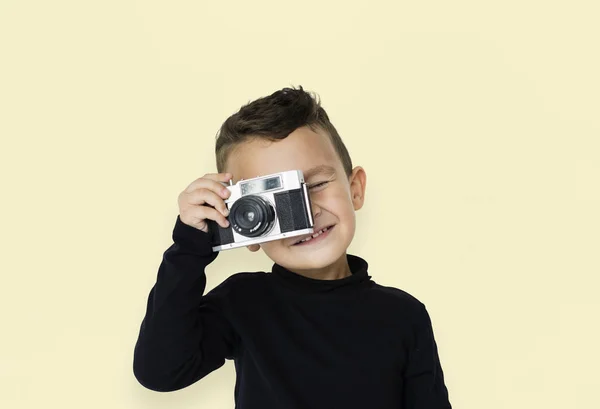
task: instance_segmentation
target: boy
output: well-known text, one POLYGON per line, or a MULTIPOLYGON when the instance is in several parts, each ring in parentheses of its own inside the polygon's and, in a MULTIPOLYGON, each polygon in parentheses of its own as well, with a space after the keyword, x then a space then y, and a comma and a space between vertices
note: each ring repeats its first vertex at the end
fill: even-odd
POLYGON ((346 253, 355 233, 355 212, 363 206, 366 183, 366 172, 359 166, 353 168, 350 157, 341 139, 318 100, 300 87, 283 89, 244 106, 222 124, 216 143, 217 174, 209 174, 192 182, 179 196, 179 213, 173 232, 173 245, 167 249, 159 268, 157 281, 150 293, 134 354, 134 375, 143 386, 156 391, 174 391, 190 385, 222 366, 226 359, 234 359, 236 371, 235 402, 238 409, 300 408, 451 409, 429 316, 423 304, 403 290, 377 285, 368 274, 366 260, 346 253), (272 272, 244 272, 235 274, 205 295, 206 278, 204 270, 217 256, 212 250, 207 218, 227 227, 225 199, 229 193, 220 182, 237 181, 294 169, 302 170, 310 191, 315 234, 262 243, 248 247, 252 252, 261 248, 274 263, 272 272))

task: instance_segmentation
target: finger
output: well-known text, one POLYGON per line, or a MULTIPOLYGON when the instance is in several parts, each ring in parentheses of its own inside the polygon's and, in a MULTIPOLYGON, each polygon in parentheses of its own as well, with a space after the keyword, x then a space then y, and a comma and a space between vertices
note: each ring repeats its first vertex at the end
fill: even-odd
POLYGON ((230 173, 209 173, 195 180, 190 184, 186 190, 191 188, 191 190, 194 190, 194 186, 199 182, 203 180, 212 180, 216 182, 222 182, 220 183, 230 182, 228 181, 232 179, 232 174, 230 173))
POLYGON ((258 244, 254 244, 252 245, 246 246, 251 252, 255 252, 259 250, 260 249, 260 245, 258 244))
POLYGON ((229 198, 230 192, 225 185, 215 180, 207 179, 200 178, 188 186, 185 191, 186 193, 190 193, 198 190, 207 189, 212 191, 216 193, 220 196, 224 198, 229 198))
POLYGON ((201 223, 203 221, 207 219, 212 220, 218 223, 221 227, 225 228, 229 227, 229 223, 227 219, 220 212, 213 208, 202 206, 194 210, 190 210, 190 215, 195 219, 197 223, 201 223))
POLYGON ((221 173, 209 173, 205 175, 204 174, 204 178, 211 179, 217 181, 223 182, 227 182, 232 178, 232 174, 229 172, 225 172, 221 173))
POLYGON ((214 192, 210 190, 204 189, 199 189, 195 191, 188 194, 187 200, 185 202, 192 205, 209 205, 216 209, 225 216, 228 216, 229 211, 223 199, 214 192))

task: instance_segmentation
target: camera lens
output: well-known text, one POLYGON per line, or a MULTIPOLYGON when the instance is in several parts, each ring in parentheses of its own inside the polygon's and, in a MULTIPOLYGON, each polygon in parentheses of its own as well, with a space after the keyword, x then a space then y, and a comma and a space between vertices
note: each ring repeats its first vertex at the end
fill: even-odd
POLYGON ((269 202, 260 196, 250 195, 241 198, 233 203, 229 217, 233 227, 237 233, 247 237, 257 237, 266 233, 272 225, 275 218, 275 213, 273 208, 269 202))

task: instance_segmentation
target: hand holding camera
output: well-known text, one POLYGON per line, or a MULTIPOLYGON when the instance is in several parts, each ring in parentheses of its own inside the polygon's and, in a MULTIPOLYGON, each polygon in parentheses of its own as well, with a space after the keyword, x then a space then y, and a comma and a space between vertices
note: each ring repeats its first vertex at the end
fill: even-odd
POLYGON ((259 243, 313 233, 313 220, 309 193, 301 170, 291 170, 241 181, 233 185, 224 183, 231 180, 232 175, 226 173, 208 174, 192 182, 179 196, 180 219, 186 224, 212 235, 213 251, 219 251, 246 246, 256 251, 259 243))
POLYGON ((220 173, 216 174, 207 174, 202 177, 195 180, 183 191, 178 195, 179 215, 182 222, 208 234, 209 230, 207 220, 213 221, 223 228, 227 228, 229 225, 227 218, 229 211, 224 200, 230 196, 230 192, 223 183, 231 180, 232 175, 227 173, 220 173))
POLYGON ((313 221, 310 197, 307 186, 304 180, 303 172, 299 170, 290 170, 257 177, 240 181, 234 185, 225 186, 230 192, 230 196, 225 200, 229 213, 228 219, 230 225, 226 226, 222 223, 211 220, 207 221, 208 227, 213 235, 213 251, 220 251, 245 246, 256 249, 258 244, 271 241, 313 233, 313 221))

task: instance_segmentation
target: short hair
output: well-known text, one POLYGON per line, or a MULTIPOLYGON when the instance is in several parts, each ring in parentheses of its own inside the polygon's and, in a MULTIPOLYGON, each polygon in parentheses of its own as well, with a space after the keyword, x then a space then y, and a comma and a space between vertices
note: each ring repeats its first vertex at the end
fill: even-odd
POLYGON ((352 162, 347 149, 336 129, 330 121, 326 111, 322 108, 319 96, 314 93, 305 91, 301 85, 297 88, 284 88, 275 92, 268 96, 260 98, 241 107, 239 111, 228 118, 222 125, 216 137, 216 144, 215 148, 217 171, 222 174, 229 155, 235 146, 250 139, 259 138, 272 141, 282 140, 298 128, 308 126, 315 132, 319 128, 327 133, 343 165, 344 170, 349 177, 352 172, 352 162))

